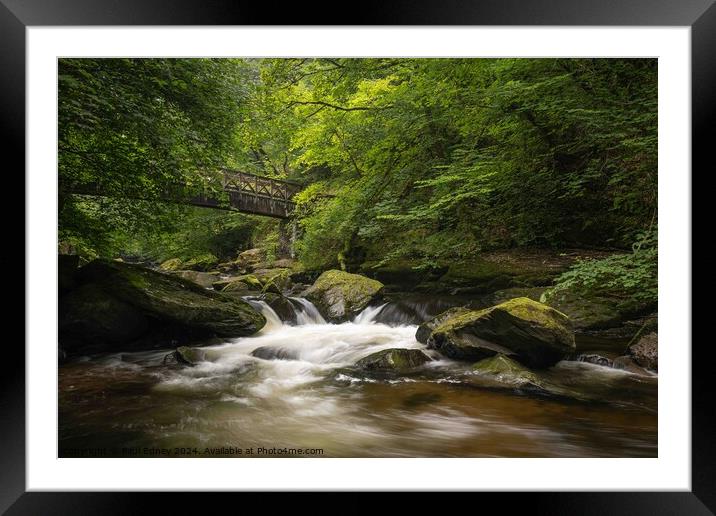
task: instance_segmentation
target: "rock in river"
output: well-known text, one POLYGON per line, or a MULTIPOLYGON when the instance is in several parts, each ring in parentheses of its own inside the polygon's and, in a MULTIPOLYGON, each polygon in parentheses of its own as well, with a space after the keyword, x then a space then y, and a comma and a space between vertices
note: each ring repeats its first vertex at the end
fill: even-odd
POLYGON ((114 297, 98 286, 93 284, 86 284, 72 291, 61 299, 59 305, 59 329, 63 346, 68 353, 72 353, 76 348, 89 348, 101 351, 104 344, 115 345, 136 339, 148 329, 148 321, 142 312, 130 304, 114 297))
POLYGON ((428 348, 435 349, 449 358, 468 360, 479 360, 502 353, 530 367, 543 368, 551 366, 575 350, 574 337, 568 317, 556 310, 527 298, 516 298, 493 307, 481 310, 473 310, 448 318, 433 330, 427 342, 428 348))
POLYGON ((494 356, 480 361, 473 366, 473 370, 478 374, 487 378, 492 381, 496 382, 497 386, 524 389, 522 388, 541 390, 543 389, 542 382, 538 376, 521 364, 502 354, 498 354, 494 356))
POLYGON ((393 348, 376 352, 369 355, 358 361, 356 364, 360 368, 368 370, 379 370, 403 372, 416 368, 432 360, 425 353, 417 349, 407 349, 393 348))
POLYGON ((470 309, 463 307, 453 307, 437 315, 433 318, 423 323, 419 326, 415 336, 417 341, 426 344, 433 330, 450 318, 470 312, 470 309))
POLYGON ((321 274, 310 289, 303 295, 314 304, 322 315, 330 322, 344 322, 349 320, 369 305, 369 303, 381 295, 384 287, 380 282, 357 274, 353 274, 337 270, 330 270, 321 274))
POLYGON ((654 371, 658 371, 658 340, 657 333, 651 333, 644 336, 636 343, 630 346, 627 353, 636 363, 643 367, 654 371))
POLYGON ((82 282, 95 285, 106 293, 151 317, 162 321, 178 323, 190 328, 198 328, 219 336, 229 337, 251 335, 260 330, 266 323, 265 317, 245 302, 201 287, 190 281, 160 273, 140 266, 105 260, 96 260, 79 270, 79 275, 82 282))
POLYGON ((206 359, 206 355, 204 351, 198 348, 185 346, 181 346, 174 351, 165 356, 164 363, 177 363, 183 365, 193 366, 206 359))

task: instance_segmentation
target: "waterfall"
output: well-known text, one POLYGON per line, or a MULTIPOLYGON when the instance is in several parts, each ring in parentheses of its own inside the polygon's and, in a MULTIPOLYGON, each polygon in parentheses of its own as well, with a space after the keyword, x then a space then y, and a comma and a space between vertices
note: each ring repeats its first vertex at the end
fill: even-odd
POLYGON ((356 317, 353 322, 360 325, 372 324, 376 322, 375 320, 378 315, 387 304, 388 303, 384 303, 384 304, 377 306, 370 307, 372 306, 367 307, 360 313, 356 317))
POLYGON ((260 332, 265 333, 269 331, 275 330, 283 326, 283 323, 276 313, 265 301, 256 299, 246 299, 246 301, 263 314, 266 319, 266 324, 260 332))
POLYGON ((309 301, 304 298, 294 297, 288 297, 294 303, 294 307, 297 303, 299 305, 299 309, 295 311, 297 320, 297 325, 316 324, 326 324, 325 320, 321 315, 316 307, 309 301))

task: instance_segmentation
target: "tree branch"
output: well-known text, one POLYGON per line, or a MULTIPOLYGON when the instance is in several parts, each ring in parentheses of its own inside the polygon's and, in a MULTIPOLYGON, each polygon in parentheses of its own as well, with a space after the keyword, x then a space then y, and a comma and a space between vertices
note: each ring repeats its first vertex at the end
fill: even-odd
POLYGON ((321 101, 291 101, 287 106, 287 108, 293 107, 295 105, 316 105, 330 108, 342 111, 361 111, 380 110, 392 108, 394 106, 374 107, 363 106, 353 107, 345 107, 336 105, 321 101))

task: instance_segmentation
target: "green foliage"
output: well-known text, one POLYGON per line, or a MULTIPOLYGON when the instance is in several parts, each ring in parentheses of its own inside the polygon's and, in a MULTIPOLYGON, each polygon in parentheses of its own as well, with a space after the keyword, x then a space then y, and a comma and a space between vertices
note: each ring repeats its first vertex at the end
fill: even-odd
POLYGON ((224 165, 234 146, 234 132, 246 93, 244 77, 246 68, 244 61, 228 59, 66 59, 59 59, 58 91, 58 135, 60 194, 60 231, 63 238, 81 239, 87 247, 102 255, 116 251, 113 233, 132 234, 138 226, 161 225, 178 210, 165 204, 130 200, 156 198, 163 192, 181 185, 189 191, 203 188, 215 169, 224 165), (65 193, 69 184, 94 183, 116 199, 90 199, 65 193))
POLYGON ((114 251, 135 255, 158 262, 175 257, 187 261, 200 258, 204 255, 213 255, 221 261, 235 260, 237 252, 252 247, 257 229, 262 219, 242 214, 195 207, 184 207, 160 229, 139 231, 129 234, 116 231, 112 233, 117 241, 114 251))
POLYGON ((287 173, 313 184, 299 199, 302 234, 300 257, 308 266, 325 267, 342 265, 357 248, 367 248, 374 260, 416 258, 424 262, 468 258, 484 248, 527 245, 556 246, 626 246, 647 223, 656 205, 656 60, 641 59, 284 59, 259 61, 262 96, 255 109, 274 116, 273 131, 280 125, 288 136, 272 161, 287 160, 287 173))
POLYGON ((595 296, 604 295, 648 303, 656 303, 658 298, 658 253, 657 230, 653 229, 639 235, 639 240, 634 243, 632 253, 614 255, 598 260, 582 260, 557 278, 555 286, 544 294, 547 299, 563 291, 569 291, 587 296, 595 296))

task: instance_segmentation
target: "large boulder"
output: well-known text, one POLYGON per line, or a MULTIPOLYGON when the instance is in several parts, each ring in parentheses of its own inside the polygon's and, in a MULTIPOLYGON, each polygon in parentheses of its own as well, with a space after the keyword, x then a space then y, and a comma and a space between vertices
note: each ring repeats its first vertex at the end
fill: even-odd
POLYGON ((427 343, 431 333, 439 326, 450 318, 470 312, 471 310, 465 307, 453 307, 437 315, 431 319, 421 324, 418 328, 415 337, 418 341, 424 344, 427 343))
POLYGON ((574 336, 567 316, 547 306, 527 298, 517 298, 496 306, 481 310, 471 310, 465 313, 451 317, 434 329, 427 342, 428 348, 436 350, 449 358, 474 361, 484 359, 499 353, 507 355, 530 367, 539 368, 549 367, 575 351, 574 336))
POLYGON ((212 288, 214 282, 216 282, 218 278, 218 273, 211 273, 188 270, 183 270, 179 271, 173 271, 172 274, 193 282, 205 288, 212 288))
POLYGON ((356 366, 362 369, 377 371, 388 371, 405 372, 416 368, 432 360, 423 351, 416 349, 408 349, 392 348, 373 353, 356 362, 356 366))
POLYGON ((269 268, 267 269, 254 269, 253 275, 259 280, 262 286, 262 290, 269 292, 279 293, 290 288, 291 284, 290 273, 290 269, 280 268, 269 268))
POLYGON ((104 260, 96 260, 81 269, 79 275, 85 283, 93 283, 106 292, 148 315, 161 321, 174 322, 192 328, 201 329, 213 334, 227 337, 251 335, 260 330, 265 324, 265 318, 246 302, 201 287, 189 281, 147 269, 139 266, 104 260))
POLYGON ((654 371, 658 371, 658 338, 657 333, 650 333, 640 338, 638 342, 628 347, 627 354, 638 364, 643 367, 654 371))
POLYGON ((303 295, 315 305, 324 318, 330 322, 344 322, 349 320, 369 305, 371 301, 378 299, 381 295, 384 287, 382 283, 357 274, 353 274, 338 270, 329 270, 320 275, 311 288, 303 295))
POLYGON ((59 330, 63 348, 69 354, 79 348, 100 351, 104 346, 125 343, 140 337, 148 329, 148 320, 140 310, 113 296, 105 290, 94 284, 86 284, 74 290, 62 298, 59 305, 59 330))

